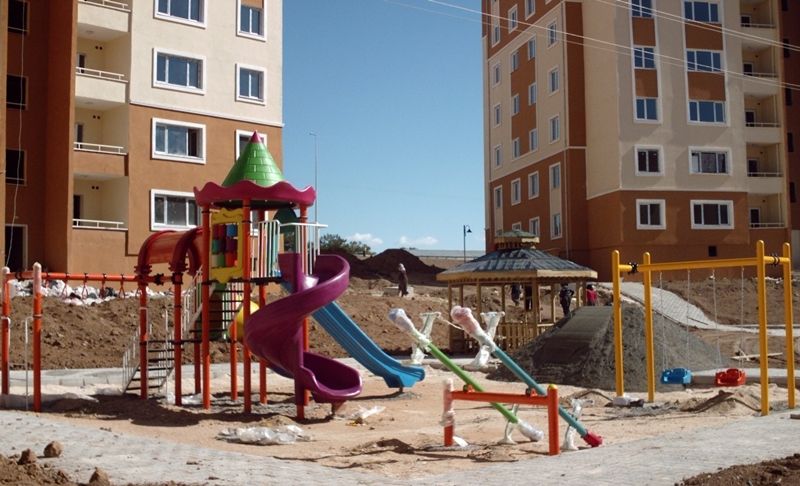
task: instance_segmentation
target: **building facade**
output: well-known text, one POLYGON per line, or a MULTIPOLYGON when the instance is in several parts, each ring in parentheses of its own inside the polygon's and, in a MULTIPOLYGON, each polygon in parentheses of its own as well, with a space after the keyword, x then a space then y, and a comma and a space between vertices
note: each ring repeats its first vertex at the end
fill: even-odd
POLYGON ((185 230, 200 222, 192 191, 208 181, 221 182, 253 131, 261 133, 278 164, 282 160, 282 1, 273 0, 0 0, 8 20, 5 76, 5 110, 1 128, 5 136, 5 202, 4 258, 13 270, 29 268, 36 260, 51 271, 86 272, 132 272, 141 243, 153 232, 166 229, 185 230))
POLYGON ((642 252, 649 251, 655 261, 742 257, 752 255, 756 240, 765 240, 769 251, 780 251, 780 244, 793 239, 790 205, 795 203, 789 159, 794 147, 786 124, 792 117, 783 83, 787 75, 780 27, 794 28, 800 7, 776 0, 694 1, 656 0, 609 1, 513 0, 483 0, 486 218, 487 242, 500 232, 519 228, 539 236, 540 248, 598 270, 601 280, 610 278, 611 250, 620 250, 623 261, 641 261, 642 252))

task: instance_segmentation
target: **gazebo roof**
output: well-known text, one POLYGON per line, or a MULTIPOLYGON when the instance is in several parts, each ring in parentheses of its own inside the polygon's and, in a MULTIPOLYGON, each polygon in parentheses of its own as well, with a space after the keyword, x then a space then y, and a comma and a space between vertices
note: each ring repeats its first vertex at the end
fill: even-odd
POLYGON ((452 283, 471 283, 482 282, 511 283, 529 281, 534 279, 549 282, 593 280, 597 278, 597 272, 574 262, 557 257, 544 251, 531 248, 514 248, 498 250, 438 274, 436 280, 452 283))

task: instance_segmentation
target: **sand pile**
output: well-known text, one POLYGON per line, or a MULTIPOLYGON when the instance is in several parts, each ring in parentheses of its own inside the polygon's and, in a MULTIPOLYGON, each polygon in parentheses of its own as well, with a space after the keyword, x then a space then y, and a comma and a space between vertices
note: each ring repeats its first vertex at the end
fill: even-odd
POLYGON ((406 269, 409 279, 412 283, 427 282, 435 279, 435 275, 443 270, 434 266, 430 266, 424 263, 417 257, 405 250, 399 249, 388 249, 378 254, 363 261, 373 271, 382 277, 386 277, 393 281, 396 280, 398 265, 402 263, 406 269))
MULTIPOLYGON (((577 311, 572 319, 562 321, 550 330, 511 355, 539 383, 553 383, 611 390, 615 389, 615 374, 613 332, 613 320, 610 306, 604 307, 583 307, 577 311)), ((693 335, 680 325, 659 316, 654 316, 655 367, 657 381, 663 369, 681 367, 697 370, 715 369, 729 366, 728 361, 722 362, 717 348, 693 335)), ((644 318, 642 308, 636 305, 623 304, 624 377, 626 391, 646 391, 647 385, 644 331, 644 318)), ((504 380, 515 379, 505 367, 501 367, 489 377, 504 380)), ((659 385, 658 388, 671 389, 677 385, 659 385)))

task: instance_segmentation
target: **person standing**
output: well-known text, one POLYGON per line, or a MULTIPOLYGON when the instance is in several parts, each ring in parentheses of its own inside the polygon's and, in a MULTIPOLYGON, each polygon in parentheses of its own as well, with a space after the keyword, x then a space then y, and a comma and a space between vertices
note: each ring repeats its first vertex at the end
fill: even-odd
POLYGON ((567 283, 562 283, 561 288, 559 294, 559 301, 562 308, 563 313, 564 317, 569 317, 572 297, 574 293, 570 288, 567 283))
POLYGON ((586 289, 586 304, 589 306, 597 306, 597 300, 598 296, 597 292, 594 288, 593 284, 587 284, 586 289))
POLYGON ((408 279, 406 271, 404 266, 401 262, 398 266, 399 278, 398 286, 399 290, 399 296, 402 297, 408 295, 408 279))

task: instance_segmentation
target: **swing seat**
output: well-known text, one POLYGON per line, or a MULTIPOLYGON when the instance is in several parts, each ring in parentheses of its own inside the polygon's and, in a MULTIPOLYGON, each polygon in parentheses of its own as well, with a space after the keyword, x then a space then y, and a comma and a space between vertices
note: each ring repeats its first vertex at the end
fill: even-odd
POLYGON ((715 386, 739 386, 744 384, 746 380, 746 375, 745 371, 737 368, 730 368, 726 370, 715 373, 715 386))
POLYGON ((664 370, 661 375, 661 383, 666 384, 674 384, 687 385, 691 383, 692 378, 692 374, 690 370, 686 368, 674 368, 664 370))

